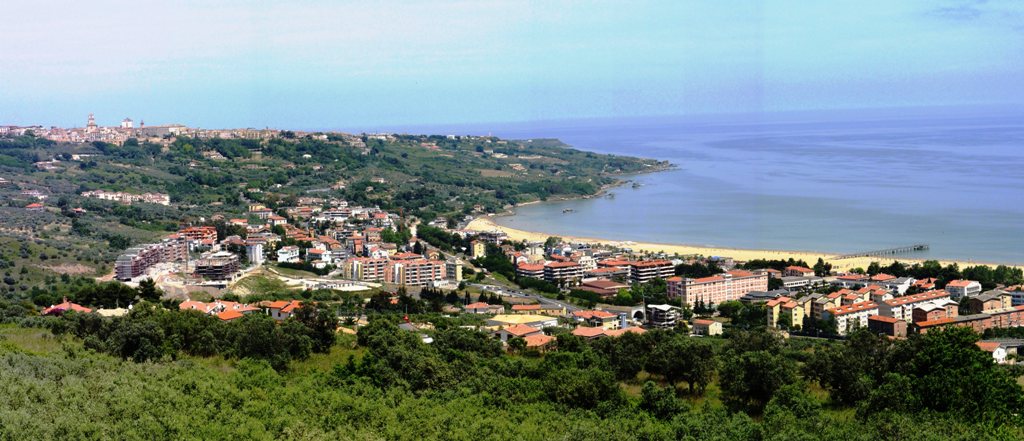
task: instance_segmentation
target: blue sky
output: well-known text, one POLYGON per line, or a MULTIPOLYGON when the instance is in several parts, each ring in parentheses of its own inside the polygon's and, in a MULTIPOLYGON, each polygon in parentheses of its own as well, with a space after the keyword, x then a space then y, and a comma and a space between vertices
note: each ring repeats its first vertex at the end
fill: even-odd
POLYGON ((42 2, 7 0, 0 32, 0 124, 83 125, 86 114, 95 113, 100 123, 112 125, 126 116, 152 124, 177 122, 200 127, 354 128, 630 116, 763 112, 809 109, 1024 103, 1024 2, 1014 1, 609 1, 565 2, 486 1, 430 2, 245 1, 117 2, 103 0, 42 2))

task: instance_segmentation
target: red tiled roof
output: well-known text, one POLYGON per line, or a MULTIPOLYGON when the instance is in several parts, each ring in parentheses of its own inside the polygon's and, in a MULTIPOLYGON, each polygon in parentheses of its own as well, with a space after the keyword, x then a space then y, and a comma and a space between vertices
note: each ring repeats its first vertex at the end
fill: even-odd
POLYGON ((789 267, 785 267, 786 271, 790 271, 809 272, 813 272, 813 270, 812 269, 800 266, 787 266, 789 267))
POLYGON ((588 338, 600 336, 605 334, 604 328, 598 327, 578 327, 572 331, 572 334, 578 336, 588 338))
POLYGON ((541 264, 532 264, 522 263, 518 265, 518 269, 525 271, 542 271, 545 265, 541 264))
POLYGON ((584 282, 582 283, 583 285, 603 289, 628 288, 628 285, 610 280, 600 279, 602 280, 596 280, 584 282))
POLYGON ((896 323, 902 320, 900 320, 893 317, 890 317, 878 315, 870 315, 867 320, 871 320, 878 321, 889 323, 896 323))
POLYGON ((866 310, 873 309, 877 308, 878 304, 868 301, 870 302, 862 302, 849 305, 846 305, 834 308, 830 308, 826 310, 835 315, 840 315, 858 312, 866 310))
POLYGON ((92 312, 92 309, 65 300, 64 302, 50 307, 43 310, 41 315, 60 314, 67 311, 72 311, 84 313, 88 313, 92 312))
POLYGON ((541 309, 541 305, 537 304, 526 304, 522 305, 512 305, 512 311, 538 311, 541 309))
POLYGON ((540 347, 548 344, 555 340, 555 337, 550 336, 543 334, 534 334, 523 337, 526 343, 526 347, 540 347))
POLYGON ((891 306, 895 306, 904 305, 904 304, 932 300, 937 298, 948 297, 949 294, 944 291, 938 290, 923 293, 893 298, 885 301, 885 303, 891 306))
POLYGON ((475 302, 477 303, 472 303, 465 306, 465 309, 478 309, 487 308, 490 306, 488 303, 482 302, 475 302))
POLYGON ((598 318, 611 318, 616 317, 616 314, 610 313, 605 311, 595 310, 582 310, 580 311, 573 312, 573 316, 580 318, 587 319, 595 317, 598 318))
POLYGON ((943 318, 927 321, 917 322, 916 325, 920 328, 924 328, 942 325, 951 323, 955 322, 955 319, 950 317, 945 317, 943 318))
POLYGON ((667 260, 651 260, 647 261, 640 261, 632 262, 631 265, 635 267, 651 267, 660 266, 671 265, 671 262, 667 260))
POLYGON ((699 278, 693 280, 693 283, 706 283, 718 281, 723 281, 724 279, 723 277, 719 276, 711 276, 707 277, 699 278))
POLYGON ((517 324, 504 330, 511 335, 522 337, 532 334, 541 332, 541 330, 524 324, 517 324))
POLYGON ((976 283, 975 281, 969 280, 959 279, 961 280, 956 280, 948 282, 946 286, 949 287, 959 287, 961 288, 969 286, 972 283, 976 283))
POLYGON ((226 310, 215 315, 222 321, 228 321, 240 318, 244 315, 241 312, 233 310, 226 310))
POLYGON ((975 344, 982 350, 988 352, 992 352, 999 348, 1001 344, 998 342, 979 341, 975 344))
POLYGON ((638 327, 628 327, 630 328, 611 330, 605 331, 604 335, 611 337, 617 337, 622 335, 626 333, 631 333, 642 334, 646 332, 646 330, 642 328, 638 327))
POLYGON ((791 298, 783 296, 770 300, 766 303, 766 307, 770 308, 780 304, 788 302, 792 300, 791 298))
POLYGON ((557 268, 564 268, 579 267, 579 263, 569 261, 567 262, 552 262, 545 265, 546 267, 557 268))
POLYGON ((706 319, 694 319, 693 322, 695 325, 708 326, 715 323, 715 321, 714 320, 706 319))

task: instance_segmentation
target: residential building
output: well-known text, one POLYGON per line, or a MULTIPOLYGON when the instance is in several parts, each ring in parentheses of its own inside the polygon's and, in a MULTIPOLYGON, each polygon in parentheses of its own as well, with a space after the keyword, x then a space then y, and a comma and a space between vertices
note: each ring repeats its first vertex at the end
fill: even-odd
POLYGON ((691 278, 673 277, 667 279, 668 285, 668 297, 673 298, 680 298, 683 303, 692 307, 701 301, 704 305, 716 305, 726 301, 736 300, 752 291, 768 291, 768 275, 739 270, 733 270, 718 275, 695 279, 691 278))
POLYGON ((868 318, 868 329, 877 334, 883 334, 891 337, 904 338, 907 336, 907 322, 903 320, 894 318, 877 315, 870 315, 868 318))
POLYGON ((445 272, 447 278, 457 283, 463 281, 463 266, 462 262, 456 259, 450 259, 445 262, 446 267, 445 272))
POLYGON ((944 291, 935 290, 928 292, 892 298, 879 304, 879 315, 896 318, 914 324, 913 309, 922 304, 950 298, 949 293, 944 291))
POLYGON ((261 265, 264 261, 263 243, 254 242, 247 242, 246 248, 246 252, 247 258, 250 264, 255 265, 261 265))
POLYGON ((740 301, 746 303, 763 303, 783 296, 787 296, 791 293, 785 289, 775 289, 777 290, 765 291, 751 291, 739 298, 740 301))
POLYGON ((68 301, 65 297, 62 303, 55 305, 51 305, 50 307, 43 309, 41 315, 61 315, 68 311, 73 311, 79 313, 89 313, 93 310, 84 306, 68 301))
POLYGON ((621 289, 629 289, 630 286, 626 284, 605 279, 593 280, 583 281, 577 289, 596 293, 602 297, 606 298, 616 296, 621 289))
POLYGON ((171 262, 184 260, 187 256, 187 249, 184 241, 168 239, 156 244, 147 244, 134 247, 128 249, 118 256, 115 262, 115 276, 118 280, 127 281, 142 275, 151 267, 162 262, 171 262))
POLYGON ((780 321, 785 322, 785 329, 798 329, 802 328, 805 315, 804 307, 800 303, 789 297, 779 297, 765 303, 767 322, 768 327, 773 328, 780 327, 780 321))
POLYGON ((671 328, 675 327, 680 315, 680 308, 665 304, 657 304, 655 305, 647 305, 646 312, 646 322, 648 326, 656 328, 671 328))
POLYGON ((578 322, 583 323, 587 326, 608 329, 617 329, 619 326, 618 315, 613 313, 597 310, 581 310, 573 312, 572 317, 578 322))
POLYGON ((218 236, 216 228, 211 226, 199 226, 197 227, 189 227, 183 228, 178 231, 178 234, 186 238, 190 242, 200 243, 205 240, 216 241, 218 236))
POLYGON ((481 258, 486 256, 486 243, 479 240, 475 240, 470 243, 470 254, 472 259, 476 259, 481 258))
POLYGON ((578 285, 583 276, 583 271, 581 266, 575 262, 567 261, 565 262, 551 262, 544 265, 544 280, 559 286, 573 286, 578 285))
POLYGON ((388 271, 389 260, 381 258, 357 257, 348 259, 344 262, 342 267, 345 277, 356 280, 371 282, 382 282, 386 280, 386 274, 388 271))
POLYGON ((464 308, 466 313, 477 314, 504 314, 505 310, 504 305, 493 305, 482 302, 469 303, 464 308))
POLYGON ((217 281, 230 280, 239 269, 239 260, 237 255, 227 252, 218 252, 197 261, 195 265, 195 275, 205 279, 217 281))
POLYGON ((800 266, 789 266, 784 269, 782 276, 787 277, 811 277, 815 276, 815 272, 812 269, 800 266))
POLYGON ((874 315, 878 315, 879 310, 878 305, 873 302, 862 302, 854 304, 842 306, 835 308, 831 308, 824 311, 824 317, 826 320, 835 319, 837 333, 840 335, 846 335, 854 329, 868 326, 868 317, 874 315))
POLYGON ((995 310, 1006 308, 1013 306, 1012 297, 1010 293, 1000 290, 990 290, 974 296, 969 296, 967 301, 970 313, 986 313, 995 310))
POLYGON ((630 262, 630 276, 632 283, 637 284, 642 283, 646 283, 656 278, 667 279, 674 275, 674 266, 671 261, 665 260, 650 260, 646 261, 636 261, 630 262))
POLYGON ((532 335, 539 335, 543 334, 542 329, 533 327, 525 324, 518 324, 511 326, 500 329, 497 334, 503 343, 507 342, 509 339, 518 337, 521 338, 525 338, 532 335))
POLYGON ((301 308, 301 301, 295 300, 279 300, 281 301, 265 302, 264 305, 267 312, 274 320, 283 321, 291 317, 300 306, 301 308))
POLYGON ((706 319, 693 319, 691 326, 691 333, 695 335, 712 336, 722 335, 723 331, 723 327, 722 323, 714 320, 706 319))
POLYGON ((947 283, 945 289, 953 300, 958 301, 963 298, 966 297, 981 293, 982 287, 980 283, 976 281, 959 279, 961 280, 954 280, 947 283))
POLYGON ((413 260, 393 261, 390 265, 390 276, 389 281, 400 285, 417 286, 425 286, 435 281, 440 281, 445 279, 445 272, 446 266, 444 261, 434 260, 420 259, 413 260))
POLYGON ((300 251, 299 247, 295 246, 284 246, 277 251, 277 262, 282 263, 288 262, 290 263, 299 262, 300 251))
POLYGON ((785 276, 781 278, 784 288, 788 290, 795 290, 820 285, 824 283, 823 278, 814 276, 785 276))

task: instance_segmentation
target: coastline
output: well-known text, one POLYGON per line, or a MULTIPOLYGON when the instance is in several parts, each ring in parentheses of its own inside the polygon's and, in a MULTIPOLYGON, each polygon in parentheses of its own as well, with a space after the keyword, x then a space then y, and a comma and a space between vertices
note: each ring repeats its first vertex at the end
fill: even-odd
MULTIPOLYGON (((813 265, 819 257, 833 265, 833 270, 848 271, 856 267, 866 269, 871 262, 877 262, 883 266, 899 261, 906 264, 920 263, 929 259, 890 257, 859 257, 835 260, 833 259, 841 254, 824 252, 783 250, 764 250, 672 244, 618 240, 550 234, 542 232, 527 231, 503 226, 494 222, 492 215, 475 219, 468 224, 466 229, 476 231, 502 231, 513 241, 544 242, 549 236, 557 236, 571 242, 580 243, 608 245, 629 248, 636 252, 687 255, 718 256, 729 257, 739 261, 747 261, 757 259, 787 259, 804 260, 808 265, 813 265)), ((960 268, 980 265, 997 266, 993 263, 950 260, 938 260, 944 266, 955 262, 960 268)))

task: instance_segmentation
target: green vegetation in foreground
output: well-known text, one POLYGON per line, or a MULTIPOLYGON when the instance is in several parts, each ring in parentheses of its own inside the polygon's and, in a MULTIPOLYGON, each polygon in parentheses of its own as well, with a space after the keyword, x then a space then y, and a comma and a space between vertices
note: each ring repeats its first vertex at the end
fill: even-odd
MULTIPOLYGON (((692 338, 663 330, 589 342, 565 333, 558 334, 558 351, 542 354, 526 351, 508 356, 490 336, 463 328, 464 319, 432 316, 434 344, 423 344, 417 334, 397 329, 398 315, 379 315, 355 337, 345 335, 329 346, 279 364, 273 354, 309 344, 309 339, 272 340, 245 358, 227 347, 218 355, 199 355, 179 338, 192 333, 188 326, 222 327, 213 335, 266 336, 266 318, 247 317, 240 322, 214 325, 211 318, 194 313, 183 326, 177 313, 143 308, 124 318, 96 320, 70 314, 66 318, 25 319, 25 327, 0 327, 0 394, 0 436, 6 439, 235 439, 544 440, 548 439, 657 440, 698 439, 733 440, 1022 439, 1022 390, 1014 381, 1015 372, 993 364, 989 355, 975 348, 976 335, 965 329, 951 329, 895 342, 858 332, 845 342, 804 339, 785 340, 763 331, 739 332, 725 338, 692 338), (122 350, 143 335, 154 347, 153 357, 137 364, 109 354, 133 357, 122 350), (63 336, 53 337, 45 328, 60 330, 63 336)), ((287 322, 280 328, 301 331, 311 325, 287 322)))

